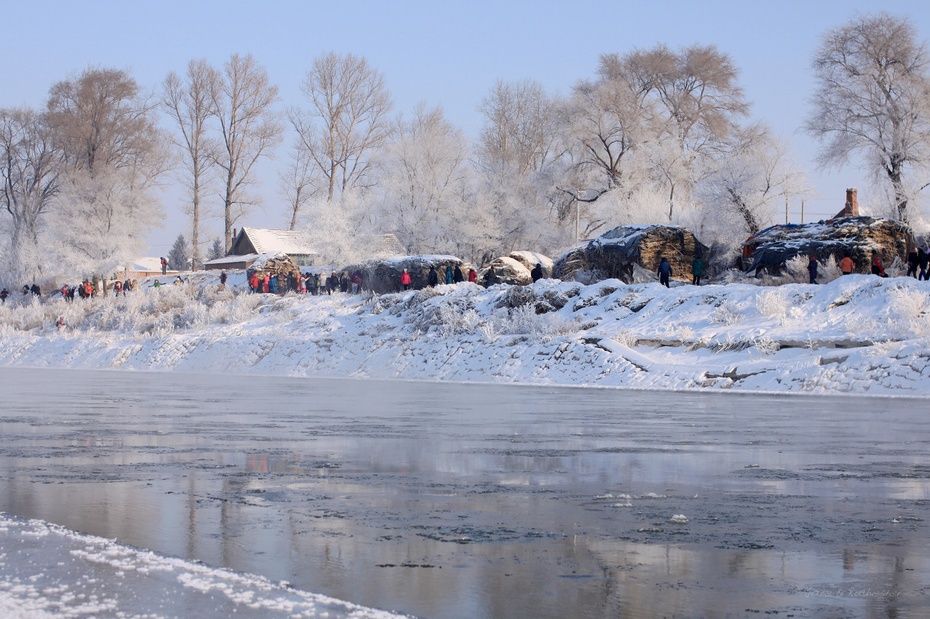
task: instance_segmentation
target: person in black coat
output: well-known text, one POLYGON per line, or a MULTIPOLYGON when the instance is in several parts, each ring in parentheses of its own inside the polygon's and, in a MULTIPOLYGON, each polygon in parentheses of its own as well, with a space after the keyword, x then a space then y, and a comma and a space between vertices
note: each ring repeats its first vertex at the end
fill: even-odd
POLYGON ((433 287, 438 285, 438 274, 434 266, 431 266, 429 271, 427 280, 429 286, 433 287))
POLYGON ((535 267, 532 269, 531 274, 532 280, 534 283, 539 280, 543 278, 543 268, 541 263, 537 263, 535 267))
POLYGON ((917 248, 912 248, 907 256, 907 271, 906 276, 911 277, 918 278, 919 253, 917 248))
POLYGON ((930 264, 930 247, 923 247, 918 249, 918 263, 919 271, 918 280, 930 280, 930 271, 928 271, 928 264, 930 264))
POLYGON ((660 283, 668 288, 670 285, 670 277, 672 270, 671 265, 665 257, 662 257, 658 268, 658 274, 660 279, 660 283))

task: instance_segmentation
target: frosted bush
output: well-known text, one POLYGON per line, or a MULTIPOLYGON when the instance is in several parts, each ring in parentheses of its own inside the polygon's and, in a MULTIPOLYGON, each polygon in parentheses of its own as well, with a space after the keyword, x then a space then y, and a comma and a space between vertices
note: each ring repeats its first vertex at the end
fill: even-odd
POLYGON ((922 337, 930 335, 930 295, 922 290, 911 288, 897 288, 889 290, 889 298, 891 302, 892 310, 897 317, 898 327, 900 331, 922 337))
POLYGON ((441 291, 439 291, 437 287, 427 287, 417 291, 412 297, 415 301, 415 302, 422 303, 434 297, 443 295, 441 291))
POLYGON ((785 278, 797 283, 805 283, 809 282, 809 274, 808 270, 809 256, 803 254, 799 254, 785 262, 786 267, 785 278))
POLYGON ((572 334, 578 331, 579 325, 577 320, 565 317, 555 313, 536 314, 535 309, 531 306, 525 305, 516 308, 499 310, 492 315, 492 324, 496 333, 505 334, 525 334, 534 336, 545 341, 556 336, 572 334))
POLYGON ((828 283, 842 276, 842 271, 833 255, 830 255, 824 263, 819 266, 817 281, 821 283, 828 283))
POLYGON ((440 308, 440 318, 444 336, 451 337, 460 334, 470 334, 475 332, 482 322, 478 314, 473 309, 469 309, 463 312, 456 306, 445 305, 440 308))
POLYGON ((780 350, 780 344, 769 336, 765 335, 755 339, 753 343, 754 349, 763 355, 771 355, 780 350))
POLYGON ((612 336, 612 339, 620 344, 629 348, 635 347, 638 343, 638 338, 633 333, 628 330, 623 330, 612 336))
POLYGON ((781 323, 785 322, 790 305, 787 295, 783 291, 776 289, 766 289, 761 291, 756 296, 756 307, 761 315, 774 319, 781 323))
POLYGON ((724 301, 714 309, 710 317, 713 322, 729 326, 737 324, 741 322, 743 318, 738 308, 732 303, 728 301, 724 301))
POLYGON ((715 337, 708 342, 708 347, 717 352, 737 351, 741 351, 746 349, 753 345, 753 341, 728 333, 725 338, 715 337))
POLYGON ((695 337, 695 333, 693 329, 686 325, 682 325, 676 321, 665 325, 661 331, 661 336, 666 339, 685 341, 693 340, 695 337))
POLYGON ((886 265, 885 268, 886 275, 893 278, 906 276, 907 268, 906 263, 902 262, 901 257, 896 256, 890 265, 886 265))

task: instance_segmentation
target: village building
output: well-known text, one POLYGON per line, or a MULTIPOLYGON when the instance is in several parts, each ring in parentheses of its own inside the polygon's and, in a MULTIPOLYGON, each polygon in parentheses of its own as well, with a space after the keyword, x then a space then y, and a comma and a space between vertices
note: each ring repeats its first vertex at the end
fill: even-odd
MULTIPOLYGON (((115 272, 111 279, 126 280, 142 279, 150 277, 158 277, 162 276, 162 270, 160 261, 160 257, 140 257, 115 272)), ((171 264, 165 274, 179 274, 178 270, 171 268, 171 264)))
MULTIPOLYGON (((328 257, 323 255, 318 249, 317 238, 312 230, 290 230, 244 227, 236 233, 235 229, 231 248, 227 255, 204 263, 204 268, 208 270, 247 270, 262 256, 285 254, 291 263, 302 271, 316 265, 327 264, 328 257)), ((406 255, 405 250, 394 234, 370 235, 364 239, 364 245, 372 257, 386 258, 406 255)))
POLYGON ((320 259, 309 230, 287 230, 247 227, 243 227, 238 233, 234 230, 233 240, 230 250, 226 256, 205 262, 203 267, 208 270, 226 270, 247 269, 262 255, 286 254, 292 263, 299 268, 315 264, 320 259))

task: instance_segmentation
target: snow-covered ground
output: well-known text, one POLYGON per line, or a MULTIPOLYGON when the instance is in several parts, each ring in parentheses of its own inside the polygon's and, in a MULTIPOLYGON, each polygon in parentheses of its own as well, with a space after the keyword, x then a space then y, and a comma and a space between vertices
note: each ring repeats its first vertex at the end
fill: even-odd
POLYGON ((115 541, 82 534, 43 521, 18 519, 0 512, 0 613, 5 619, 39 619, 93 617, 324 617, 354 619, 388 619, 402 616, 292 589, 285 583, 274 583, 263 577, 232 572, 121 545, 115 541))
POLYGON ((0 310, 0 365, 414 379, 575 385, 656 389, 729 389, 789 392, 930 395, 930 282, 852 274, 822 285, 792 284, 771 287, 742 284, 663 287, 655 283, 628 285, 613 279, 588 285, 545 279, 527 287, 495 286, 487 290, 468 283, 385 295, 277 296, 245 293, 243 274, 232 274, 225 289, 212 273, 193 274, 184 286, 143 287, 127 297, 112 297, 66 303, 57 296, 40 302, 15 294, 0 310))

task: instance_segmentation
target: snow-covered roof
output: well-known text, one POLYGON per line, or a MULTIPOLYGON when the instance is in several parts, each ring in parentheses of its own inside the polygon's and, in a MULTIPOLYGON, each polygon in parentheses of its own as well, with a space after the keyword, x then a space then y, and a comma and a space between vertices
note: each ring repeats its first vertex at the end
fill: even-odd
POLYGON ((318 254, 310 230, 289 230, 243 227, 240 235, 246 235, 258 254, 279 252, 291 255, 309 256, 318 254))
POLYGON ((256 260, 261 254, 254 254, 236 255, 229 255, 206 261, 203 263, 206 268, 213 265, 223 265, 235 263, 248 263, 250 264, 256 260))
POLYGON ((663 225, 659 224, 643 225, 628 225, 620 226, 608 231, 591 241, 588 247, 595 247, 599 246, 604 247, 610 246, 627 248, 635 245, 643 235, 653 231, 668 230, 679 232, 684 229, 679 226, 663 225))
POLYGON ((161 271, 160 257, 140 257, 135 259, 132 264, 127 265, 127 270, 139 272, 146 271, 161 271))

